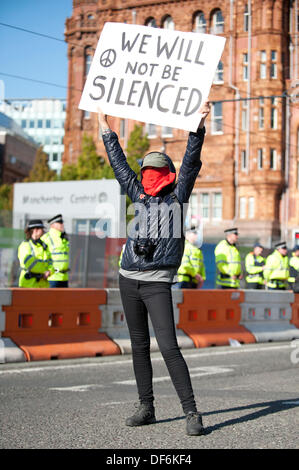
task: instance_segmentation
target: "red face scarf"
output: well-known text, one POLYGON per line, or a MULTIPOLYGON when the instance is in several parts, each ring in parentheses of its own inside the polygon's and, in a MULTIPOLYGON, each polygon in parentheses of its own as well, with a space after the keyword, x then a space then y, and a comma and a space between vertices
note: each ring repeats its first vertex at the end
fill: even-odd
POLYGON ((174 182, 176 175, 175 173, 170 172, 168 165, 167 167, 155 168, 145 168, 142 172, 142 178, 141 182, 143 186, 146 193, 152 196, 156 196, 164 187, 174 182))

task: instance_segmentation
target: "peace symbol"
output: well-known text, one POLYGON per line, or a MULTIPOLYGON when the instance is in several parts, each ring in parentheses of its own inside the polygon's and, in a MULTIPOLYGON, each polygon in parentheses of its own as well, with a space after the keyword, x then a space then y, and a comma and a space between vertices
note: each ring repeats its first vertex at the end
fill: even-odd
POLYGON ((110 67, 115 62, 116 58, 116 54, 115 50, 111 49, 108 49, 102 53, 100 59, 100 64, 104 67, 110 67))

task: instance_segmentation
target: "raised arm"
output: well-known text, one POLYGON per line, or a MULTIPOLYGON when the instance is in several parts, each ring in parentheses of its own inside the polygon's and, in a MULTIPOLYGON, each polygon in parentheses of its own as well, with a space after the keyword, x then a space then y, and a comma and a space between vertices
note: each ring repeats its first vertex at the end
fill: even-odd
POLYGON ((119 142, 117 134, 110 129, 107 117, 99 108, 98 110, 98 117, 99 125, 102 135, 103 140, 110 164, 114 172, 115 176, 122 188, 128 195, 133 202, 137 199, 142 191, 141 183, 138 180, 136 173, 131 168, 128 164, 126 157, 119 142))
POLYGON ((210 103, 207 101, 202 104, 199 110, 199 112, 202 116, 196 133, 190 131, 185 153, 179 173, 177 185, 175 192, 180 202, 184 203, 188 202, 194 186, 197 177, 202 165, 200 158, 202 146, 204 141, 205 129, 205 121, 210 111, 210 103))

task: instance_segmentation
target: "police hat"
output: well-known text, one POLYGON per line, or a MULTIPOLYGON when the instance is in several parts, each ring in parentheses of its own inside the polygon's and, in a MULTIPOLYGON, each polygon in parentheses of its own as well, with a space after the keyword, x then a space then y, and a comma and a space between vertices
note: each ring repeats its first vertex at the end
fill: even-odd
POLYGON ((277 243, 273 246, 277 249, 281 248, 282 249, 287 249, 287 246, 285 241, 281 241, 277 243))
POLYGON ((28 223, 27 227, 28 229, 39 228, 43 228, 43 229, 45 228, 43 224, 42 220, 38 219, 31 219, 33 220, 29 220, 28 223))
POLYGON ((61 214, 59 214, 46 221, 50 224, 57 223, 61 223, 61 224, 63 223, 63 219, 61 214))
POLYGON ((224 230, 224 233, 229 234, 234 233, 232 234, 238 235, 238 228, 231 228, 224 230))
POLYGON ((257 241, 254 245, 254 248, 259 247, 260 248, 264 248, 263 245, 262 245, 258 242, 257 241))

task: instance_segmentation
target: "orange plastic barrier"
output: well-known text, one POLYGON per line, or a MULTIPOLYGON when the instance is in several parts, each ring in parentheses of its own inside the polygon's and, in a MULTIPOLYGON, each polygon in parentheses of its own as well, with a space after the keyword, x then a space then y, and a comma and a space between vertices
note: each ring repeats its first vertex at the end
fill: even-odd
POLYGON ((183 330, 193 341, 196 347, 204 347, 229 344, 229 338, 234 339, 242 343, 256 343, 255 338, 244 326, 240 325, 241 315, 241 308, 240 304, 244 301, 244 292, 233 290, 192 290, 184 289, 183 303, 178 305, 180 311, 179 322, 176 327, 183 330))
POLYGON ((295 296, 294 302, 292 305, 292 318, 290 322, 290 323, 294 324, 298 329, 299 327, 299 293, 297 293, 293 295, 295 296))
POLYGON ((12 290, 12 300, 11 305, 2 307, 6 314, 5 330, 2 335, 10 338, 24 351, 27 361, 86 357, 121 354, 119 347, 104 333, 98 332, 101 325, 101 312, 98 306, 105 304, 107 295, 104 289, 72 289, 66 288, 50 289, 23 289, 17 288, 12 290))

